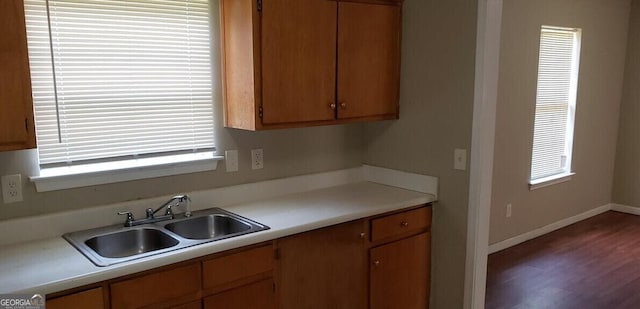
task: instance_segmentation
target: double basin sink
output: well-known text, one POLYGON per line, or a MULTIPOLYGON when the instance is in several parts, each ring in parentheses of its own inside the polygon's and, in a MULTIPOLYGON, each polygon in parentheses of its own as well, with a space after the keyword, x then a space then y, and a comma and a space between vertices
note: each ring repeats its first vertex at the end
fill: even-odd
POLYGON ((64 234, 63 237, 97 266, 106 266, 146 257, 201 244, 269 229, 269 227, 238 215, 219 208, 213 208, 206 210, 195 212, 189 217, 179 214, 175 219, 131 227, 126 227, 119 225, 88 230, 64 234))

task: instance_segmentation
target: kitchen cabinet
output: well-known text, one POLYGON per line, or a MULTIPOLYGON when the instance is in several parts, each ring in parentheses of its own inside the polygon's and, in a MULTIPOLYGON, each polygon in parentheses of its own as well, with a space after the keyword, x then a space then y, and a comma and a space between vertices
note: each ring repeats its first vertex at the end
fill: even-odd
POLYGON ((370 309, 391 309, 395 308, 418 309, 428 308, 429 303, 430 233, 426 232, 414 236, 370 249, 370 309))
POLYGON ((337 119, 365 119, 369 117, 388 118, 396 118, 399 112, 400 47, 401 25, 401 6, 395 5, 378 5, 366 3, 339 2, 338 25, 338 54, 337 119))
POLYGON ((223 70, 225 126, 249 130, 258 130, 390 119, 398 118, 401 19, 401 1, 354 2, 319 0, 298 1, 294 0, 221 0, 222 20, 223 70))
POLYGON ((408 308, 428 308, 429 298, 430 266, 430 241, 431 207, 422 207, 381 215, 368 219, 345 223, 284 238, 277 241, 277 269, 281 309, 306 308, 408 308))
POLYGON ((428 308, 430 291, 430 244, 431 206, 418 208, 378 217, 371 220, 371 240, 369 252, 369 309, 390 309, 394 308, 419 309, 428 308))
POLYGON ((366 308, 366 274, 365 237, 366 227, 364 219, 355 221, 292 236, 277 240, 278 264, 278 289, 280 297, 280 308, 284 309, 313 308, 366 308))
POLYGON ((107 308, 104 301, 103 287, 98 287, 88 290, 70 294, 60 297, 46 300, 46 308, 51 309, 103 309, 107 308))
POLYGON ((24 8, 22 0, 2 0, 0 4, 0 52, 0 151, 27 149, 36 147, 35 131, 28 55, 26 33, 24 8))

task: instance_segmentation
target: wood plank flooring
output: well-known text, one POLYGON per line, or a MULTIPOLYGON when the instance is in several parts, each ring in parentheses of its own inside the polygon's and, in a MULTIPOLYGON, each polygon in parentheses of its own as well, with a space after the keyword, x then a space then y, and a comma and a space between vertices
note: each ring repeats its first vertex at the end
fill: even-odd
POLYGON ((578 308, 582 309, 591 308, 640 308, 640 216, 631 215, 610 211, 521 244, 490 255, 488 261, 486 308, 578 308))

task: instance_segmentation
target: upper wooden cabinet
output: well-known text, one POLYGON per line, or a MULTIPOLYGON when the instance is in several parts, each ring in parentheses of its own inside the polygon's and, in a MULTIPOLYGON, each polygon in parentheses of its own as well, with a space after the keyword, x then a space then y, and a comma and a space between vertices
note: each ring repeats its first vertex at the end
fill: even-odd
POLYGON ((23 2, 22 0, 1 0, 0 5, 0 151, 35 148, 36 144, 30 76, 23 2))
POLYGON ((256 130, 334 124, 358 121, 368 121, 398 118, 401 21, 401 1, 389 1, 351 2, 324 0, 221 0, 222 22, 224 102, 225 106, 225 127, 256 130))

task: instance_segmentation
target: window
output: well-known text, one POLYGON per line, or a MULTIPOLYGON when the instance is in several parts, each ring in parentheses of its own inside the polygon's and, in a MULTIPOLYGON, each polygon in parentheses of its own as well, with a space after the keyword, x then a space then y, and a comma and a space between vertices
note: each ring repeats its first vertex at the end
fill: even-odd
POLYGON ((178 158, 186 153, 212 158, 214 151, 210 24, 208 0, 25 0, 25 7, 39 158, 42 169, 63 166, 85 166, 89 163, 122 162, 160 156, 178 158))
POLYGON ((536 101, 530 184, 535 185, 570 176, 573 139, 573 132, 576 103, 579 63, 581 30, 573 29, 543 26, 541 30, 536 101))

